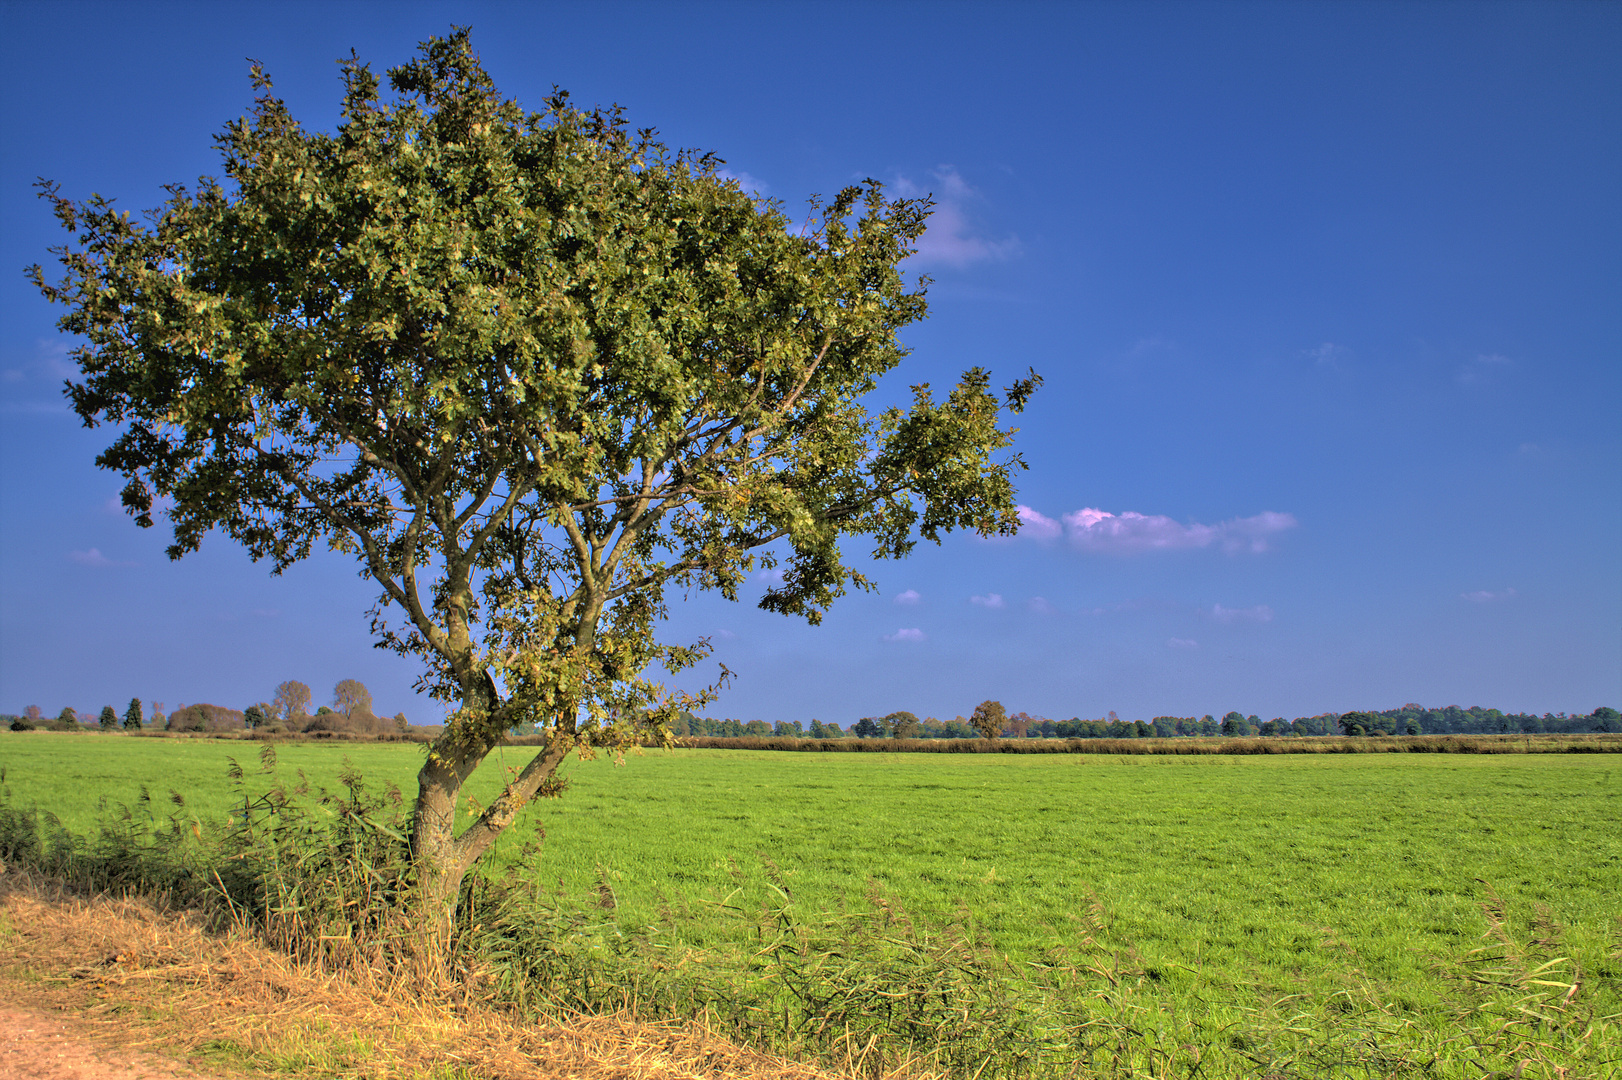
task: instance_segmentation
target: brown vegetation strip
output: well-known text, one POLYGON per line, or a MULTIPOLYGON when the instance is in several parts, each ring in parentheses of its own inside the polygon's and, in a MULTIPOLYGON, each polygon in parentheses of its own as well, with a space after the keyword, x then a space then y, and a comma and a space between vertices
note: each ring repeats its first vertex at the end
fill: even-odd
MULTIPOLYGON (((207 934, 190 913, 166 911, 143 899, 82 895, 0 863, 0 991, 10 1005, 81 1018, 92 1039, 130 1051, 176 1056, 210 1072, 378 1078, 418 1077, 431 1072, 492 1080, 738 1080, 767 1077, 785 1080, 833 1080, 837 1074, 763 1055, 714 1036, 695 1024, 642 1024, 621 1016, 577 1017, 542 1026, 525 1025, 490 1009, 447 1000, 426 1001, 398 986, 364 985, 308 969, 244 936, 207 934)), ((169 1075, 151 1067, 144 1072, 86 1072, 87 1076, 169 1075)))

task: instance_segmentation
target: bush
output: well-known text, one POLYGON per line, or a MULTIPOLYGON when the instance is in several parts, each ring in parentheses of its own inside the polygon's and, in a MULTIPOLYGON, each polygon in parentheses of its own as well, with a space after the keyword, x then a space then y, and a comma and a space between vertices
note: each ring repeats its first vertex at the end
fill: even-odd
POLYGON ((206 703, 187 706, 169 715, 165 730, 173 732, 214 732, 243 730, 245 726, 244 712, 206 703))

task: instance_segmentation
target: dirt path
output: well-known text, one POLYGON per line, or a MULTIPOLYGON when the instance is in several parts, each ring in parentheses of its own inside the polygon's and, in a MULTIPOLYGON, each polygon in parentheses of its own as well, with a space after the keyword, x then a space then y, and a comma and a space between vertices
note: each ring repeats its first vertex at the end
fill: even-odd
POLYGON ((170 1061, 99 1042, 96 1031, 84 1021, 11 1006, 0 1006, 0 1076, 12 1080, 206 1080, 200 1075, 170 1061))

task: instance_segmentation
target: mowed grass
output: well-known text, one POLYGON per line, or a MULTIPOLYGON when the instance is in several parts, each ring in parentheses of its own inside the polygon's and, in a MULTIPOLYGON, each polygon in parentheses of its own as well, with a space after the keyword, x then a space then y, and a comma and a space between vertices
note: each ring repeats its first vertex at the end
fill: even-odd
MULTIPOLYGON (((679 750, 568 765, 571 787, 560 801, 542 803, 498 846, 496 862, 511 867, 544 828, 539 858, 517 871, 570 902, 591 905, 611 889, 614 920, 629 929, 662 921, 685 944, 711 948, 741 945, 749 920, 726 914, 722 901, 747 910, 769 899, 768 876, 780 874, 805 914, 861 906, 876 892, 925 922, 956 922, 1015 959, 1030 960, 1080 937, 1095 898, 1106 917, 1101 943, 1174 996, 1253 1001, 1363 990, 1400 1009, 1425 1012, 1446 995, 1462 957, 1482 942, 1485 880, 1524 925, 1543 907, 1563 928, 1563 949, 1615 995, 1622 923, 1622 761, 1611 755, 1384 755, 1163 757, 825 754, 679 750)), ((72 831, 89 832, 103 812, 99 800, 132 803, 144 785, 159 800, 178 790, 189 814, 222 819, 229 806, 228 757, 255 769, 258 744, 31 733, 0 738, 0 759, 14 803, 51 809, 72 831)), ((409 798, 423 749, 413 745, 288 743, 276 747, 284 782, 302 768, 314 783, 335 786, 345 757, 377 788, 392 780, 409 798)), ((469 794, 486 800, 500 783, 493 769, 469 794)), ((493 764, 517 768, 526 751, 508 748, 493 764)))

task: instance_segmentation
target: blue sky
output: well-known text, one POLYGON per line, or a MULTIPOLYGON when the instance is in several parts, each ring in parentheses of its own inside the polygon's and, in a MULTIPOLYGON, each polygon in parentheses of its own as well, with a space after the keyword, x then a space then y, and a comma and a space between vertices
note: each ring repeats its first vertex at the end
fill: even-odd
POLYGON ((983 364, 1003 382, 1034 366, 1047 382, 1021 421, 1027 528, 1013 541, 961 537, 871 569, 883 591, 844 599, 819 629, 713 597, 673 598, 672 639, 709 635, 737 679, 714 711, 743 719, 841 721, 902 708, 948 720, 987 698, 1045 717, 1316 713, 1416 703, 1575 713, 1622 699, 1622 4, 95 4, 10 2, 0 13, 0 465, 0 710, 208 701, 241 708, 295 677, 324 697, 341 677, 367 682, 380 710, 436 722, 441 707, 412 693, 413 664, 372 648, 364 615, 373 593, 344 557, 318 557, 275 579, 222 537, 177 564, 163 558, 164 530, 137 530, 115 507, 120 480, 92 466, 111 433, 83 429, 61 401, 65 344, 21 271, 64 237, 30 188, 37 175, 139 211, 162 201, 161 185, 218 170, 210 138, 251 102, 245 57, 259 58, 307 127, 336 121, 339 58, 353 47, 379 70, 407 59, 420 39, 464 23, 500 88, 534 108, 555 83, 585 103, 617 103, 672 144, 716 150, 734 173, 790 207, 869 175, 941 203, 916 265, 933 276, 932 313, 885 396, 983 364))

